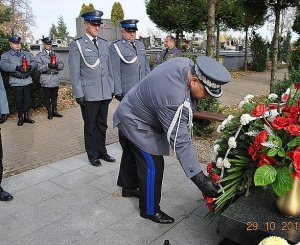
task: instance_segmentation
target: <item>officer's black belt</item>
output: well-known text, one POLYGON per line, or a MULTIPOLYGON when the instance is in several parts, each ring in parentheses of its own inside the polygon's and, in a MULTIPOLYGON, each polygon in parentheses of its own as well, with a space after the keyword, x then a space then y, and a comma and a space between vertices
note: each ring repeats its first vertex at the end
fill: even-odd
POLYGON ((40 73, 42 74, 53 75, 57 75, 58 73, 58 71, 47 71, 45 72, 40 73))
POLYGON ((26 79, 31 76, 29 75, 31 74, 22 75, 11 73, 13 74, 10 74, 12 77, 20 79, 26 79))

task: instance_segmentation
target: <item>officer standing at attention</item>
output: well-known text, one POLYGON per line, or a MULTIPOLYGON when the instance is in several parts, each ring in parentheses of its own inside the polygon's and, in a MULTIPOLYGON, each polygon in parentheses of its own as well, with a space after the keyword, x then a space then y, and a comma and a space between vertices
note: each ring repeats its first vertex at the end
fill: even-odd
POLYGON ((165 48, 161 53, 159 58, 159 62, 157 63, 161 63, 165 61, 175 57, 179 57, 182 56, 182 51, 176 47, 176 40, 172 35, 168 35, 165 39, 164 42, 165 48))
MULTIPOLYGON (((122 29, 122 38, 116 41, 110 45, 110 53, 114 75, 115 89, 115 98, 121 101, 128 91, 150 72, 150 67, 147 59, 144 43, 136 39, 136 31, 138 30, 137 26, 138 20, 132 19, 120 21, 122 29)), ((136 169, 137 169, 133 153, 129 147, 127 138, 119 130, 119 141, 123 150, 118 180, 117 184, 122 188, 122 196, 127 197, 133 196, 138 197, 138 182, 136 169), (130 174, 130 178, 126 178, 129 176, 123 175, 124 171, 132 171, 130 174)))
POLYGON ((57 104, 58 92, 60 83, 60 79, 58 75, 59 71, 64 70, 64 64, 59 54, 52 51, 52 37, 46 37, 42 39, 42 41, 44 46, 44 50, 38 53, 35 58, 38 64, 38 70, 41 74, 40 78, 40 82, 44 92, 45 101, 45 105, 48 113, 48 119, 53 119, 53 117, 63 117, 57 110, 57 104))
POLYGON ((114 84, 112 68, 109 53, 109 49, 107 41, 98 37, 100 29, 102 12, 96 10, 84 13, 80 16, 84 18, 84 24, 86 31, 85 35, 74 40, 70 45, 68 62, 73 92, 77 102, 80 106, 84 123, 84 133, 85 147, 90 163, 94 166, 101 166, 99 158, 109 162, 116 162, 112 156, 108 155, 105 145, 107 125, 108 107, 114 92, 114 84))
MULTIPOLYGON (((0 75, 0 124, 3 124, 7 119, 8 118, 9 110, 6 92, 4 87, 3 80, 1 74, 0 75)), ((1 186, 3 171, 3 161, 2 163, 3 157, 3 153, 1 135, 1 127, 0 130, 0 201, 9 201, 13 199, 13 196, 7 192, 3 190, 1 186)))
POLYGON ((203 56, 196 58, 196 65, 189 59, 180 57, 171 59, 165 62, 156 68, 138 84, 130 90, 119 105, 113 117, 114 125, 119 128, 128 140, 136 161, 139 183, 139 200, 140 216, 158 223, 166 224, 174 222, 174 219, 160 210, 161 189, 164 169, 164 162, 163 155, 169 155, 169 146, 170 144, 188 178, 205 194, 211 197, 215 197, 219 196, 218 187, 214 182, 203 173, 192 145, 192 135, 191 137, 193 112, 196 108, 196 100, 208 97, 220 97, 222 94, 221 85, 225 84, 231 80, 230 73, 218 62, 208 57, 203 56))
POLYGON ((8 72, 10 76, 9 79, 9 84, 12 86, 15 98, 16 103, 16 107, 18 115, 18 121, 17 125, 21 126, 25 123, 34 123, 34 120, 30 119, 28 113, 29 113, 31 98, 31 88, 30 84, 33 82, 31 76, 32 71, 37 68, 37 64, 30 52, 21 49, 21 38, 17 36, 14 36, 9 39, 10 50, 6 52, 1 55, 1 61, 0 65, 3 71, 8 72))

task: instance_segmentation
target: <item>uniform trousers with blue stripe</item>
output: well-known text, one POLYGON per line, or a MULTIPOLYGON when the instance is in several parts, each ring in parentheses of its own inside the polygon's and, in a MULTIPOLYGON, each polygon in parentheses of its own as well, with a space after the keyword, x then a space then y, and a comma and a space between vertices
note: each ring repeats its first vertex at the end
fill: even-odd
MULTIPOLYGON (((136 164, 139 186, 139 202, 140 214, 144 216, 148 215, 149 216, 153 215, 160 210, 160 204, 162 183, 164 168, 164 160, 163 156, 153 155, 146 152, 139 148, 135 144, 128 140, 129 142, 129 146, 134 156, 136 164)), ((122 173, 126 175, 126 171, 122 173)), ((129 170, 128 173, 133 172, 129 170)))
POLYGON ((3 162, 2 164, 3 156, 2 142, 1 137, 1 127, 0 130, 0 191, 2 191, 1 186, 3 171, 3 162))

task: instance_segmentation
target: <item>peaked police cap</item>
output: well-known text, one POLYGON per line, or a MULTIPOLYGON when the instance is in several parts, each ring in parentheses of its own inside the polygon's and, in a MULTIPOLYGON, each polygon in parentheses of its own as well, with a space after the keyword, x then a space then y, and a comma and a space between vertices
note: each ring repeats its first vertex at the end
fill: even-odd
POLYGON ((196 58, 196 63, 194 67, 195 72, 197 76, 206 89, 207 93, 214 97, 218 98, 222 95, 222 91, 221 86, 226 84, 231 80, 231 76, 227 69, 221 64, 215 60, 209 57, 205 56, 200 56, 196 58))
POLYGON ((90 11, 83 14, 80 16, 84 18, 84 21, 89 22, 96 24, 102 24, 101 18, 103 14, 103 12, 98 10, 93 10, 95 11, 90 11))
POLYGON ((133 31, 137 31, 138 29, 136 24, 140 21, 139 20, 133 19, 126 19, 128 20, 124 20, 120 22, 122 28, 128 30, 133 31))
POLYGON ((21 39, 19 36, 14 36, 10 38, 9 41, 9 42, 16 43, 20 43, 21 39))
POLYGON ((46 37, 42 39, 42 42, 46 44, 52 44, 52 40, 54 40, 50 37, 46 37))

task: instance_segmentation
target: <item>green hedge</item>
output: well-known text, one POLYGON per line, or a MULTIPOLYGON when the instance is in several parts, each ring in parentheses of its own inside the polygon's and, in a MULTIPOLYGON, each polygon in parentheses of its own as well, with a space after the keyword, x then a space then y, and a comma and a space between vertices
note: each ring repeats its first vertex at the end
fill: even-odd
POLYGON ((277 94, 279 97, 280 98, 283 93, 293 84, 295 84, 299 82, 300 80, 300 71, 298 68, 294 68, 292 65, 289 69, 289 73, 288 77, 285 77, 283 81, 274 85, 272 88, 272 92, 277 94))
MULTIPOLYGON (((207 111, 216 112, 220 112, 220 104, 218 99, 214 98, 208 98, 206 99, 199 99, 197 103, 197 110, 199 111, 203 111, 203 110, 207 111)), ((202 135, 208 132, 209 132, 208 127, 211 125, 212 121, 208 120, 200 120, 202 121, 198 121, 194 122, 193 131, 194 134, 197 135, 202 135)))

